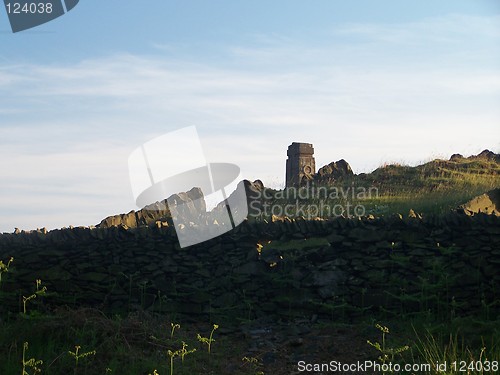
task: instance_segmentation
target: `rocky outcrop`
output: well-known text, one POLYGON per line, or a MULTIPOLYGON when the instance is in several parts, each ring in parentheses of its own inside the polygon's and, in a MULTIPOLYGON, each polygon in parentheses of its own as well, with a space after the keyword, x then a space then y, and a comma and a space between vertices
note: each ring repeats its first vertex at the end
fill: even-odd
POLYGON ((478 213, 482 213, 496 215, 500 215, 500 189, 494 189, 471 200, 459 208, 469 215, 473 215, 478 213))
POLYGON ((256 180, 253 182, 247 181, 249 180, 245 180, 240 183, 244 185, 245 191, 247 197, 248 209, 248 217, 254 217, 258 215, 262 210, 263 196, 263 192, 265 188, 261 180, 256 180))
POLYGON ((175 208, 176 215, 179 216, 180 219, 188 217, 192 218, 197 217, 206 213, 206 204, 202 190, 199 188, 192 188, 191 191, 174 194, 166 200, 169 206, 175 208))
POLYGON ((172 217, 168 204, 173 205, 179 208, 178 212, 180 216, 193 215, 206 212, 206 204, 203 198, 203 193, 200 188, 193 188, 189 191, 173 195, 162 201, 151 204, 138 211, 131 211, 127 214, 123 214, 111 216, 104 219, 96 226, 102 228, 107 228, 117 226, 124 226, 130 228, 134 228, 142 226, 153 226, 157 221, 165 222, 172 217))
POLYGON ((478 160, 484 160, 493 162, 500 163, 500 154, 497 154, 489 150, 485 149, 480 153, 476 155, 472 155, 468 157, 467 158, 460 154, 454 154, 450 157, 450 161, 457 162, 471 161, 478 160))
POLYGON ((333 183, 338 180, 347 177, 353 176, 354 174, 349 164, 343 159, 326 165, 318 170, 313 179, 317 182, 322 183, 333 183))
POLYGON ((500 154, 497 154, 487 149, 482 151, 482 152, 475 156, 474 155, 467 158, 469 160, 474 160, 481 159, 491 161, 498 163, 500 163, 500 154))

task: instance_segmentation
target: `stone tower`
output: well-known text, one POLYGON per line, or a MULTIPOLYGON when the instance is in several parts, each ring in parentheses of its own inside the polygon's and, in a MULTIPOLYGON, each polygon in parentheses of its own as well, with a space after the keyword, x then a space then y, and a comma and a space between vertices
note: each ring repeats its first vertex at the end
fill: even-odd
POLYGON ((288 158, 286 162, 286 187, 299 186, 304 179, 311 179, 315 172, 315 160, 313 156, 314 152, 313 145, 308 143, 298 143, 294 142, 288 147, 287 154, 288 158))

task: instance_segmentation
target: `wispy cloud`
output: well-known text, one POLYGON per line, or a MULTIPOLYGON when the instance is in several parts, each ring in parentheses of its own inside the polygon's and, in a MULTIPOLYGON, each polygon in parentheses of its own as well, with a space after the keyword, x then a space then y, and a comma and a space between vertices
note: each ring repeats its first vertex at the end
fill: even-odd
POLYGON ((432 42, 443 43, 453 43, 463 41, 464 36, 468 41, 469 37, 500 38, 500 15, 482 16, 478 16, 458 14, 450 14, 450 15, 425 19, 420 21, 412 22, 385 24, 362 24, 356 23, 346 24, 334 30, 336 34, 361 36, 367 39, 395 43, 415 43, 419 44, 432 42))

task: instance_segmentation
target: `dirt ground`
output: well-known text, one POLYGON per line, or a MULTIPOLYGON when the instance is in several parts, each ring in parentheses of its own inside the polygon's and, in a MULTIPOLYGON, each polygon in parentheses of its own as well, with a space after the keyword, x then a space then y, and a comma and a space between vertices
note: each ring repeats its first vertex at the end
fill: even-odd
MULTIPOLYGON (((299 324, 279 324, 268 326, 263 325, 243 328, 243 331, 229 333, 226 338, 231 341, 240 341, 245 356, 249 358, 256 358, 260 364, 256 371, 261 371, 265 374, 282 375, 311 374, 329 374, 333 373, 346 374, 362 374, 379 373, 364 369, 362 372, 356 367, 354 372, 342 366, 377 360, 378 352, 366 343, 368 339, 374 342, 381 339, 377 335, 377 331, 360 327, 325 324, 299 324), (324 366, 331 363, 338 367, 337 371, 332 370, 316 371, 310 367, 317 363, 324 366)), ((228 363, 227 374, 237 374, 243 371, 249 364, 235 362, 228 363)))

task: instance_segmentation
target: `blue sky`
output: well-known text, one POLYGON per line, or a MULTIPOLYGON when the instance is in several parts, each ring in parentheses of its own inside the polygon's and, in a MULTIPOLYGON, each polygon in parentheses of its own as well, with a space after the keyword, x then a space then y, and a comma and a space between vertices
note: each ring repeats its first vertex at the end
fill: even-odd
POLYGON ((70 13, 37 28, 12 35, 5 11, 0 12, 0 231, 96 224, 105 216, 135 209, 127 169, 127 157, 137 146, 157 136, 185 126, 197 125, 208 161, 236 162, 247 179, 261 178, 267 186, 277 187, 283 182, 287 146, 294 141, 314 143, 317 167, 344 157, 356 172, 371 171, 384 162, 402 162, 414 165, 436 157, 447 157, 456 152, 468 155, 486 148, 500 152, 500 2, 496 0, 444 1, 275 1, 165 1, 82 0, 70 13))

